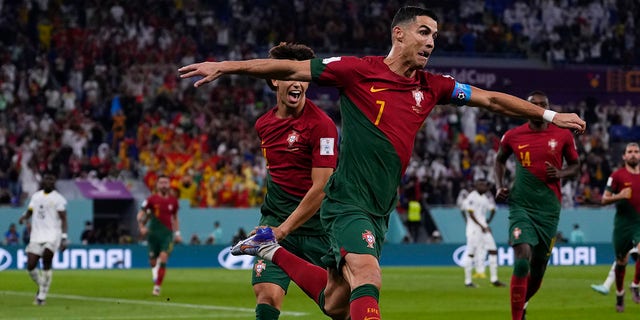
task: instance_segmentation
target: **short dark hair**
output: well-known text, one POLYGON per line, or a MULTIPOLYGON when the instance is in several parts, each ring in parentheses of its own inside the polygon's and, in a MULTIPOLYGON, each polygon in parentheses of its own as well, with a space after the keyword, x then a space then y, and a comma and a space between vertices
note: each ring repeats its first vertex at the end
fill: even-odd
MULTIPOLYGON (((280 59, 295 60, 299 61, 308 60, 315 58, 315 52, 309 47, 305 45, 293 43, 281 42, 276 46, 272 47, 269 51, 269 58, 276 59, 280 59)), ((271 79, 266 79, 267 84, 272 90, 276 90, 275 86, 272 84, 271 79)))
POLYGON ((272 47, 269 51, 269 58, 276 59, 283 59, 296 60, 301 61, 310 59, 315 58, 315 52, 309 47, 305 45, 293 43, 282 42, 276 46, 272 47))
POLYGON ((392 28, 400 24, 405 23, 411 21, 415 21, 417 16, 427 16, 431 18, 438 23, 438 18, 434 11, 424 8, 416 6, 406 6, 399 9, 396 13, 393 19, 391 24, 391 28, 392 28))
POLYGON ((535 95, 538 95, 546 97, 548 100, 548 97, 546 93, 540 90, 533 90, 535 91, 531 91, 527 96, 527 99, 535 95))

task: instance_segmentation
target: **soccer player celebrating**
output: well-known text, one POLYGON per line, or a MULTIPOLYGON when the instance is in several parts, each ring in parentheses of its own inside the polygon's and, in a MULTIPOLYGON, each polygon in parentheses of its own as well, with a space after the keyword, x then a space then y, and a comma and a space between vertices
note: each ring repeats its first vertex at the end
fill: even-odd
MULTIPOLYGON (((502 138, 495 165, 496 179, 496 200, 500 202, 509 201, 510 243, 514 250, 515 259, 510 288, 512 320, 521 320, 524 316, 526 304, 540 287, 555 240, 561 207, 561 179, 573 177, 579 172, 579 160, 572 133, 540 119, 530 119, 529 122, 506 132, 502 138), (516 156, 516 167, 515 180, 510 192, 504 184, 505 164, 512 153, 516 156), (563 169, 563 159, 568 163, 563 169)), ((549 106, 548 98, 543 92, 535 91, 528 95, 529 102, 544 108, 549 106)))
MULTIPOLYGON (((321 259, 330 243, 328 235, 323 231, 318 212, 321 202, 325 195, 323 189, 336 166, 338 133, 335 124, 322 110, 306 98, 305 93, 310 83, 299 81, 267 80, 269 84, 276 92, 276 106, 258 119, 255 126, 257 132, 262 141, 261 146, 267 162, 267 193, 261 209, 262 214, 260 225, 271 226, 276 238, 283 247, 313 264, 324 266, 321 259)), ((258 259, 254 266, 252 280, 257 302, 256 311, 256 319, 268 320, 278 319, 283 299, 291 280, 283 270, 268 260, 258 259)), ((314 53, 309 47, 298 44, 281 43, 270 50, 269 57, 274 59, 307 60, 315 57, 314 53)))
POLYGON ((488 182, 483 178, 476 178, 474 190, 464 199, 461 207, 466 216, 466 235, 467 239, 466 250, 466 255, 463 261, 465 276, 465 286, 475 288, 476 286, 472 281, 472 272, 474 259, 476 262, 484 263, 485 255, 485 249, 489 257, 489 262, 490 280, 493 286, 498 287, 505 287, 506 285, 498 280, 498 268, 497 247, 489 224, 495 214, 495 202, 485 194, 489 188, 488 182), (487 212, 491 212, 489 218, 486 217, 487 212), (478 260, 478 255, 482 256, 478 260))
POLYGON ((152 270, 154 285, 152 294, 156 296, 160 295, 161 286, 165 275, 168 258, 173 248, 173 242, 180 243, 182 240, 179 229, 178 211, 179 207, 177 198, 171 194, 169 177, 165 175, 158 176, 156 184, 156 192, 146 199, 143 203, 137 217, 140 235, 143 237, 147 236, 149 256, 149 262, 152 270), (149 221, 149 227, 146 226, 149 221))
POLYGON ((52 279, 52 263, 55 252, 59 250, 61 252, 65 250, 67 245, 67 219, 66 208, 67 202, 65 198, 54 189, 56 180, 54 173, 50 172, 44 172, 42 180, 42 189, 38 191, 32 196, 27 209, 24 215, 20 217, 19 224, 23 224, 27 220, 31 218, 31 226, 30 241, 26 248, 27 256, 27 270, 31 278, 39 288, 34 301, 34 304, 39 305, 45 304, 47 294, 49 290, 52 279), (42 272, 35 268, 41 258, 42 260, 42 272))
MULTIPOLYGON (((616 309, 619 313, 624 311, 624 283, 625 271, 628 260, 628 252, 634 246, 640 246, 640 191, 640 169, 639 165, 640 157, 640 146, 636 143, 628 143, 622 157, 625 165, 613 172, 609 178, 601 201, 604 205, 616 203, 616 214, 614 219, 613 242, 616 259, 615 273, 616 295, 616 309)), ((635 275, 631 284, 632 298, 635 303, 640 303, 639 283, 640 279, 640 259, 637 259, 635 265, 635 275)))
POLYGON ((544 118, 562 127, 584 131, 585 123, 577 115, 552 112, 507 94, 483 90, 457 82, 451 78, 423 71, 434 48, 434 41, 438 31, 437 17, 432 10, 410 6, 399 9, 391 24, 392 48, 387 56, 363 57, 337 57, 302 61, 263 59, 198 63, 179 68, 182 78, 201 76, 193 85, 198 87, 225 74, 242 74, 271 79, 310 81, 339 88, 342 122, 342 133, 338 167, 325 186, 326 196, 319 211, 322 223, 331 240, 331 246, 325 260, 328 264, 328 271, 307 262, 291 253, 277 243, 271 229, 262 228, 253 236, 235 246, 235 253, 253 254, 277 264, 315 301, 325 313, 335 319, 381 319, 378 302, 382 279, 379 261, 390 214, 397 202, 397 189, 412 152, 414 140, 424 121, 436 104, 468 105, 485 108, 501 114, 542 120, 544 118))

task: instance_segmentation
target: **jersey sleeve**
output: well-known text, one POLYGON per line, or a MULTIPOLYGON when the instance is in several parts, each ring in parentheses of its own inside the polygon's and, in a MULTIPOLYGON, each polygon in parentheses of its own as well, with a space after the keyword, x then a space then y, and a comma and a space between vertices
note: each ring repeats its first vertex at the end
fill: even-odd
POLYGON ((502 137, 500 141, 500 148, 504 151, 502 152, 513 153, 513 151, 511 147, 511 131, 507 131, 502 137))
POLYGON ((337 152, 338 136, 336 127, 329 117, 318 122, 314 129, 311 140, 312 146, 312 167, 336 168, 337 158, 338 153, 337 152))
POLYGON ((67 202, 65 198, 61 196, 59 196, 59 198, 56 204, 56 211, 60 212, 61 211, 66 211, 67 202))
POLYGON ((565 132, 565 139, 566 141, 563 148, 563 154, 564 158, 568 161, 572 161, 573 162, 578 160, 579 156, 577 150, 577 149, 573 135, 568 130, 564 130, 565 132))
POLYGON ((615 172, 607 179, 606 187, 605 185, 605 190, 610 192, 613 193, 617 193, 620 189, 619 183, 619 179, 617 179, 617 176, 615 172))
MULTIPOLYGON (((443 105, 454 104, 459 105, 452 98, 454 95, 454 89, 457 83, 453 78, 449 76, 426 73, 427 77, 427 81, 432 91, 435 95, 436 104, 443 105)), ((470 97, 470 92, 468 96, 470 97)))
POLYGON ((140 208, 141 210, 145 210, 145 211, 149 209, 151 203, 150 198, 148 198, 144 200, 141 204, 140 208))
POLYGON ((358 67, 364 63, 360 59, 355 57, 331 57, 322 59, 319 58, 311 59, 311 65, 312 81, 322 86, 332 86, 339 89, 345 87, 345 83, 351 83, 360 78, 359 76, 358 67))

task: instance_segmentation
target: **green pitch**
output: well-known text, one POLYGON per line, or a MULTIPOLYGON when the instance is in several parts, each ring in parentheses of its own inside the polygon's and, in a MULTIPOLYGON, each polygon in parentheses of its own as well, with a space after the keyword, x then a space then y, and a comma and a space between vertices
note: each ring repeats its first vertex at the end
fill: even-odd
MULTIPOLYGON (((250 282, 250 271, 232 271, 220 269, 175 269, 168 269, 161 297, 151 297, 152 284, 150 270, 109 270, 79 271, 55 270, 47 305, 40 307, 31 305, 36 289, 25 271, 0 271, 0 319, 105 319, 109 320, 132 319, 254 319, 254 298, 250 282)), ((470 319, 478 320, 510 319, 509 302, 509 288, 491 288, 488 279, 475 280, 481 287, 476 289, 465 288, 463 284, 463 269, 455 267, 425 267, 421 268, 383 268, 383 285, 380 304, 384 320, 414 319, 445 320, 470 319)), ((608 272, 609 266, 556 267, 550 266, 540 291, 529 304, 528 318, 549 320, 592 319, 637 319, 640 307, 632 302, 628 291, 626 298, 626 313, 615 314, 613 291, 607 297, 596 293, 588 286, 602 281, 608 272)), ((293 284, 284 303, 282 319, 326 319, 315 305, 293 284)), ((512 269, 504 267, 500 269, 500 279, 508 283, 512 269)), ((627 287, 633 274, 633 266, 627 266, 627 287)))

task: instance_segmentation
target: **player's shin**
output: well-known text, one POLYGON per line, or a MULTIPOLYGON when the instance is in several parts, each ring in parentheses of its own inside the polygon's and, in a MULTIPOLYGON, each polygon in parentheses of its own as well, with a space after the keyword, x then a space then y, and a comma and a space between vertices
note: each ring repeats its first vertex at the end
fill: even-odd
POLYGON ((617 292, 618 293, 620 294, 624 292, 624 279, 626 271, 626 265, 622 265, 616 264, 615 271, 615 276, 616 280, 615 280, 617 292))
POLYGON ((48 270, 43 270, 42 273, 42 277, 41 284, 39 290, 38 299, 45 300, 51 284, 52 280, 52 270, 50 269, 48 270))
POLYGON ((41 282, 40 270, 36 268, 33 269, 28 271, 28 273, 30 277, 38 287, 40 286, 41 282))
POLYGON ((319 296, 322 290, 326 287, 328 276, 326 270, 310 263, 303 259, 298 257, 282 247, 278 249, 273 256, 272 262, 279 266, 305 293, 317 303, 319 303, 319 296))
POLYGON ((350 315, 352 320, 377 319, 381 319, 380 310, 378 303, 379 297, 379 291, 373 284, 365 284, 354 289, 351 294, 350 303, 350 315))
POLYGON ((488 258, 489 262, 490 280, 493 283, 497 281, 498 281, 498 261, 497 254, 490 253, 488 258))
POLYGON ((514 269, 510 285, 511 308, 513 320, 521 320, 524 311, 524 307, 526 300, 528 277, 530 267, 528 259, 524 259, 516 259, 514 263, 514 269))

